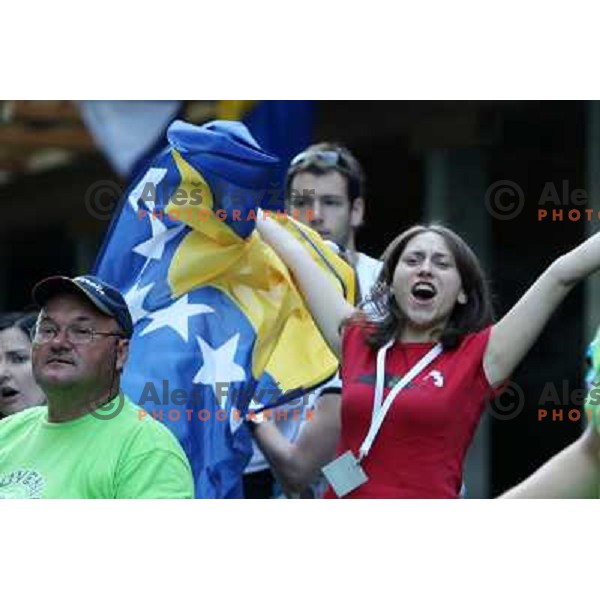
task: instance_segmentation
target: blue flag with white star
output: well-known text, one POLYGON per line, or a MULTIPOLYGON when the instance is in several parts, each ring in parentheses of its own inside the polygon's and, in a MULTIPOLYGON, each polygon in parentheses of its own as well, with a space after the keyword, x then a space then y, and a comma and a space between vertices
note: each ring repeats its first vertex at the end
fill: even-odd
MULTIPOLYGON (((256 218, 270 218, 257 212, 272 190, 271 176, 279 161, 263 150, 240 122, 217 121, 198 127, 176 120, 167 131, 168 146, 158 154, 147 171, 127 189, 96 262, 95 274, 123 291, 136 326, 122 380, 123 391, 139 406, 139 418, 157 418, 175 433, 191 462, 198 498, 242 498, 242 473, 252 453, 249 433, 243 422, 251 405, 268 406, 303 395, 336 372, 337 363, 315 326, 284 264, 255 231, 256 218)), ((317 266, 330 274, 351 301, 354 294, 354 272, 330 250, 315 233, 286 217, 281 222, 310 249, 317 266)))

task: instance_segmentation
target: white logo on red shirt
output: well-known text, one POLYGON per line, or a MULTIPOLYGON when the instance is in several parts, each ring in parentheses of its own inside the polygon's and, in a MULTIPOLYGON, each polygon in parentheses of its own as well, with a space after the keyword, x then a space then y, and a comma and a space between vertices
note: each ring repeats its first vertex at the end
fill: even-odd
POLYGON ((440 388, 443 387, 444 383, 444 378, 441 372, 437 370, 433 370, 428 373, 428 375, 423 379, 426 380, 431 377, 435 386, 440 388))

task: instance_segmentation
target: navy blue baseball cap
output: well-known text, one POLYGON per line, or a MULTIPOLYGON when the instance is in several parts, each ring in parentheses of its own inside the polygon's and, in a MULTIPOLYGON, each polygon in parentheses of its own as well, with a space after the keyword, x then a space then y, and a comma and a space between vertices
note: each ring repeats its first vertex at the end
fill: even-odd
POLYGON ((122 329, 126 337, 130 338, 133 332, 133 322, 127 304, 122 295, 117 289, 94 276, 84 275, 73 278, 62 276, 54 276, 43 279, 35 285, 32 291, 33 301, 41 308, 53 296, 60 292, 83 293, 92 304, 101 312, 114 318, 122 329))

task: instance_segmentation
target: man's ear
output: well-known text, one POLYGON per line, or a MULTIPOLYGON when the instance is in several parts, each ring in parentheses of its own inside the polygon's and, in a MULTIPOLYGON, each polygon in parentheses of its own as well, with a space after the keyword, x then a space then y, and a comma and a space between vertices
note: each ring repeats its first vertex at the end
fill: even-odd
POLYGON ((357 228, 363 225, 364 221, 364 215, 365 205, 364 201, 362 197, 358 197, 353 200, 350 215, 350 224, 353 228, 357 228))
POLYGON ((119 338, 117 341, 117 346, 116 369, 121 372, 128 358, 129 346, 129 340, 125 338, 119 338))

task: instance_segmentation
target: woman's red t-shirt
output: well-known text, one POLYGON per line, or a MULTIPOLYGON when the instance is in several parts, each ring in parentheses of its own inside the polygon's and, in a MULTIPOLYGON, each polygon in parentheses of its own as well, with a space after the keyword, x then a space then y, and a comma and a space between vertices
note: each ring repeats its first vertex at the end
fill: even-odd
MULTIPOLYGON (((445 351, 427 367, 396 397, 389 410, 368 455, 361 464, 369 479, 346 498, 457 498, 461 486, 463 461, 486 403, 493 393, 484 373, 482 362, 491 328, 465 336, 457 348, 445 351)), ((350 449, 356 457, 370 427, 373 407, 377 352, 367 345, 363 328, 357 325, 349 325, 344 332, 341 369, 342 383, 342 427, 337 452, 339 456, 350 449)), ((396 343, 388 351, 386 357, 384 399, 395 384, 435 344, 429 343, 396 343)), ((336 497, 330 488, 325 497, 336 497)))

